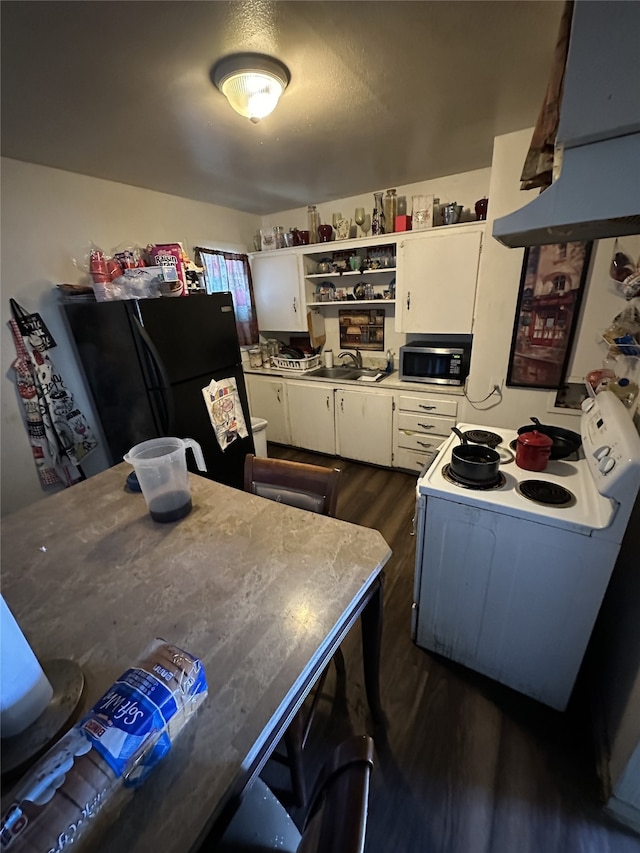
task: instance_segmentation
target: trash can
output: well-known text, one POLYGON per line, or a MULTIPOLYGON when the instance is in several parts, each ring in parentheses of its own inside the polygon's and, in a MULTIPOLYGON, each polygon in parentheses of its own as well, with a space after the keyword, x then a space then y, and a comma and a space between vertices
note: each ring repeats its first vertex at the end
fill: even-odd
POLYGON ((267 457, 267 441, 266 428, 268 424, 267 420, 260 418, 251 417, 251 427, 253 435, 255 448, 255 455, 259 457, 267 457))

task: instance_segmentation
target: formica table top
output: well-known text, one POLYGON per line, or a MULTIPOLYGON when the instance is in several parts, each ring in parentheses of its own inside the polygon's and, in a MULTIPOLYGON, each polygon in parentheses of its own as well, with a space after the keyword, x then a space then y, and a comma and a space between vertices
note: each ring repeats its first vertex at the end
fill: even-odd
POLYGON ((391 552, 380 532, 275 503, 190 474, 194 511, 174 524, 157 524, 150 518, 142 495, 123 489, 130 467, 123 463, 67 490, 44 499, 2 520, 2 593, 39 659, 70 658, 80 663, 86 679, 83 707, 88 709, 123 671, 133 664, 154 637, 160 636, 199 656, 204 664, 210 692, 206 701, 100 843, 97 851, 189 851, 218 815, 231 787, 241 784, 264 743, 320 662, 344 631, 346 613, 378 577, 391 552))

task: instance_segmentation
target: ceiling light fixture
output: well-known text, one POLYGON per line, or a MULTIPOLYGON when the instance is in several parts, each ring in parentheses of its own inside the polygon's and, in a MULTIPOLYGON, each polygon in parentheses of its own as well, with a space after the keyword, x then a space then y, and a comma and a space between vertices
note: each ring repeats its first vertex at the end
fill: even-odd
POLYGON ((280 61, 265 55, 252 53, 240 53, 224 57, 215 64, 212 70, 212 78, 215 85, 228 100, 232 108, 255 124, 271 113, 275 108, 290 79, 289 71, 280 61))

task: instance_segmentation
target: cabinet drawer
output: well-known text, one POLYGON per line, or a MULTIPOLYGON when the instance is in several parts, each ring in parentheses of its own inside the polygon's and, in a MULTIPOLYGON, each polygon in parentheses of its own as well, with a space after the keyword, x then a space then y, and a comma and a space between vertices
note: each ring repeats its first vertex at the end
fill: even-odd
POLYGON ((397 406, 400 411, 421 412, 446 416, 456 419, 458 401, 447 399, 440 399, 437 397, 432 398, 415 395, 408 395, 400 394, 397 398, 397 406))
POLYGON ((436 453, 421 453, 404 448, 398 448, 394 453, 393 467, 413 472, 418 475, 430 465, 435 458, 436 453))
POLYGON ((417 432, 398 430, 396 436, 397 447, 416 451, 424 453, 436 453, 441 445, 445 441, 444 437, 436 435, 429 435, 422 432, 417 432))
POLYGON ((436 434, 440 436, 448 436, 456 422, 454 417, 441 417, 427 413, 421 414, 417 414, 405 412, 399 412, 397 418, 397 428, 401 430, 407 430, 424 434, 436 434))

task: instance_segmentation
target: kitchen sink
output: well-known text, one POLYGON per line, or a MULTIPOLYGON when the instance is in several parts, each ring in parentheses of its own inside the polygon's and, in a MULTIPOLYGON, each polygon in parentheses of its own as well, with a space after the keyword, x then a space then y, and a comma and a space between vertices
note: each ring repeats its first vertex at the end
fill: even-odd
POLYGON ((382 371, 363 368, 361 369, 343 366, 337 367, 321 367, 309 372, 306 376, 331 379, 343 381, 357 381, 363 378, 372 378, 376 377, 374 381, 380 381, 386 374, 382 371))
POLYGON ((340 367, 321 367, 311 371, 306 375, 323 378, 336 379, 357 379, 360 372, 357 368, 338 366, 340 367))

